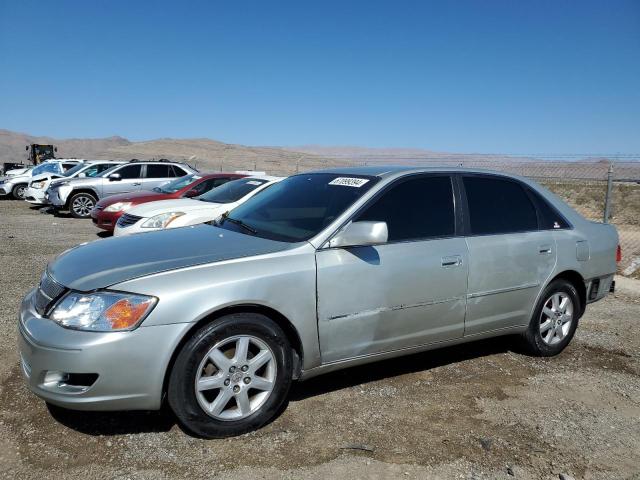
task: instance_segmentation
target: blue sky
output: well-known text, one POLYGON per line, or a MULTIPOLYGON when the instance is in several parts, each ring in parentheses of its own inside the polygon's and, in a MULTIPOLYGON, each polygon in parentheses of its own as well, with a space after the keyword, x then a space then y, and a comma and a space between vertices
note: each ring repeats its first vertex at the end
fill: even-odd
POLYGON ((442 151, 524 153, 640 153, 640 1, 373 1, 210 1, 176 2, 0 0, 0 128, 59 137, 96 137, 120 135, 136 140, 160 137, 208 137, 228 142, 258 145, 357 145, 381 147, 418 147, 442 151))

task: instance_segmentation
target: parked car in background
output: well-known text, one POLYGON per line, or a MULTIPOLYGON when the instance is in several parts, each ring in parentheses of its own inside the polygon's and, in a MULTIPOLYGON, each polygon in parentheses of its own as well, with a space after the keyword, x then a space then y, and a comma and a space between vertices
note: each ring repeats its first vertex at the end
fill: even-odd
POLYGON ((105 410, 160 409, 165 397, 183 426, 198 436, 213 438, 242 434, 266 424, 281 410, 292 381, 360 364, 499 335, 517 335, 532 355, 555 356, 569 344, 588 303, 602 299, 613 287, 618 239, 615 226, 588 221, 557 197, 528 179, 473 169, 389 167, 364 167, 338 169, 294 175, 261 192, 214 223, 93 242, 66 251, 48 266, 39 285, 24 298, 19 315, 19 346, 22 370, 31 390, 47 401, 67 408, 105 410))
POLYGON ((48 172, 32 177, 24 196, 26 201, 35 205, 45 205, 49 203, 46 197, 46 193, 50 185, 59 179, 64 178, 68 179, 77 178, 92 178, 112 167, 124 163, 121 161, 97 160, 84 160, 63 173, 48 172))
POLYGON ((34 165, 24 165, 24 166, 17 168, 12 168, 8 170, 5 171, 3 175, 6 176, 11 176, 20 175, 24 174, 35 167, 34 165))
POLYGON ((199 224, 211 221, 234 208, 273 184, 280 181, 283 177, 259 176, 254 176, 231 181, 213 190, 192 199, 181 199, 147 203, 133 208, 120 217, 114 230, 114 236, 120 236, 199 224))
POLYGON ((143 190, 150 190, 176 178, 198 172, 187 165, 181 163, 164 161, 143 161, 133 160, 125 164, 116 166, 93 178, 78 178, 55 182, 47 191, 49 203, 57 210, 68 210, 74 218, 89 218, 92 210, 99 199, 112 195, 135 192, 143 190))
POLYGON ((76 159, 58 159, 46 161, 28 170, 21 174, 5 177, 0 180, 0 195, 11 195, 16 199, 24 199, 28 185, 32 178, 41 174, 48 173, 54 173, 61 174, 82 162, 82 160, 76 159))
POLYGON ((247 175, 242 174, 221 172, 213 174, 190 174, 176 179, 159 187, 155 187, 152 191, 143 191, 106 197, 98 202, 90 214, 94 223, 98 228, 113 232, 117 221, 126 211, 141 204, 156 201, 196 197, 231 180, 242 178, 247 175))

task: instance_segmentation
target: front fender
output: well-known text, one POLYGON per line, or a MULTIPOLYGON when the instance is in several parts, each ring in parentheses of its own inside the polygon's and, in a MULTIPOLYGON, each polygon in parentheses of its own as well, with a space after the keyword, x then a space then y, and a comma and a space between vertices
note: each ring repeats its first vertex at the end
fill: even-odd
POLYGON ((159 302, 150 316, 145 320, 144 325, 159 325, 175 323, 194 323, 217 311, 238 305, 260 305, 276 311, 289 320, 296 330, 305 353, 303 368, 308 369, 320 365, 316 309, 316 278, 315 249, 308 243, 290 250, 196 266, 154 274, 120 283, 109 288, 159 297, 159 302))

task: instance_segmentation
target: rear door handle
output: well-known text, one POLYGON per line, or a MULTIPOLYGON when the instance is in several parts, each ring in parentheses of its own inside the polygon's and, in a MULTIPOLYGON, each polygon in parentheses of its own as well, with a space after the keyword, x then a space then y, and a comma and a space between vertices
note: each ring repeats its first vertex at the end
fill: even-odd
POLYGON ((450 256, 446 256, 441 258, 441 266, 445 268, 452 267, 454 267, 462 265, 462 257, 459 255, 454 255, 450 256))
POLYGON ((140 186, 141 184, 140 182, 136 182, 136 183, 131 184, 134 186, 140 186))
POLYGON ((551 245, 542 245, 540 246, 539 247, 539 254, 543 255, 546 254, 550 254, 552 253, 552 249, 551 245))

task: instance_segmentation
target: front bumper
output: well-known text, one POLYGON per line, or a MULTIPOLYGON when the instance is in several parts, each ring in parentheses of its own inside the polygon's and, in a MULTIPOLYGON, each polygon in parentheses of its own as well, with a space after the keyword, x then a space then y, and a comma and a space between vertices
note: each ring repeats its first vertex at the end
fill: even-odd
POLYGON ((123 227, 116 223, 113 232, 113 236, 123 236, 142 233, 145 233, 162 230, 161 228, 142 228, 142 224, 143 224, 150 219, 145 217, 133 224, 128 225, 123 227))
POLYGON ((48 201, 45 196, 47 191, 43 189, 37 189, 30 187, 26 191, 25 196, 25 200, 30 203, 38 205, 48 204, 48 201))
POLYGON ((62 208, 66 205, 66 201, 69 193, 63 191, 59 188, 49 188, 46 193, 49 203, 53 205, 58 208, 62 208))
POLYGON ((13 184, 5 183, 4 184, 0 184, 0 195, 8 195, 12 192, 13 184))
POLYGON ((48 402, 67 408, 79 410, 155 410, 161 407, 164 378, 174 347, 189 327, 188 323, 140 327, 130 332, 88 332, 63 328, 52 321, 38 315, 32 304, 33 290, 24 298, 19 315, 19 347, 22 370, 31 391, 48 402), (71 385, 65 382, 52 381, 58 372, 80 379, 87 384, 71 385))
POLYGON ((91 217, 94 224, 97 227, 107 231, 113 232, 117 221, 124 212, 123 211, 115 212, 106 212, 103 210, 97 210, 94 208, 91 213, 91 217))

